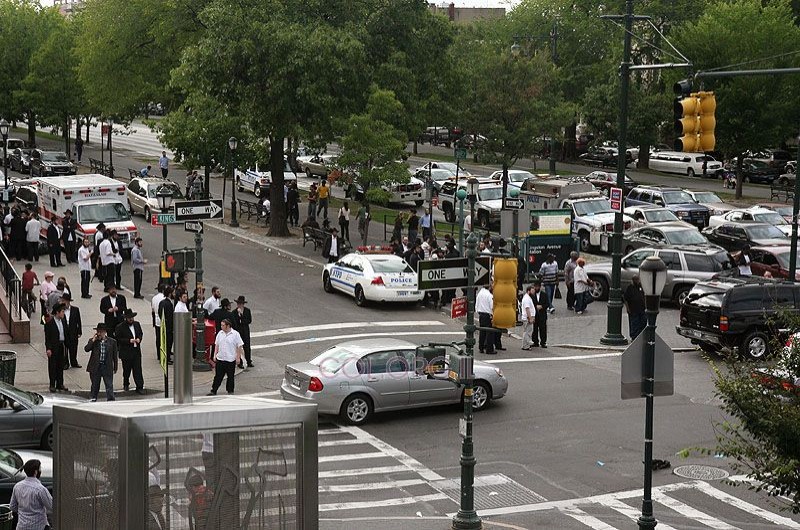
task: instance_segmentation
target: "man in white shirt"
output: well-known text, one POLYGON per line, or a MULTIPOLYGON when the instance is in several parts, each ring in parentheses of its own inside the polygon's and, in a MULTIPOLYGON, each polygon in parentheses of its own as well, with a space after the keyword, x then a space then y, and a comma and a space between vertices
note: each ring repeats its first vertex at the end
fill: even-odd
POLYGON ((38 251, 41 234, 41 223, 39 220, 37 213, 33 213, 31 217, 27 222, 25 226, 28 259, 31 260, 39 261, 39 253, 38 251))
POLYGON ((232 322, 227 318, 222 320, 221 329, 217 334, 215 341, 215 348, 214 359, 216 363, 215 370, 215 376, 213 381, 211 390, 208 395, 216 395, 218 389, 222 382, 222 378, 226 378, 226 390, 228 394, 233 394, 235 384, 234 377, 236 365, 240 364, 243 353, 243 347, 244 343, 239 333, 232 328, 232 322))
MULTIPOLYGON (((486 288, 481 288, 476 297, 475 310, 478 314, 479 320, 479 326, 485 328, 492 327, 493 301, 493 295, 490 287, 486 288)), ((479 330, 479 352, 491 355, 496 354, 495 349, 495 333, 490 331, 479 330)))
POLYGON ((82 246, 78 249, 77 257, 81 279, 81 297, 85 299, 89 299, 93 296, 89 293, 89 289, 91 278, 91 269, 92 271, 91 254, 90 241, 88 238, 84 238, 82 246))
POLYGON ((99 251, 100 263, 104 270, 104 291, 108 292, 109 287, 115 286, 116 269, 115 268, 115 250, 111 238, 106 237, 100 242, 99 251))
POLYGON ((49 490, 40 482, 41 470, 41 462, 35 458, 25 462, 23 466, 26 478, 14 485, 10 503, 10 509, 18 517, 17 528, 22 529, 37 529, 50 528, 47 515, 53 511, 53 500, 49 490))
POLYGON ((467 214, 464 219, 463 231, 466 232, 471 232, 472 230, 472 220, 471 215, 467 214))
POLYGON ((176 303, 174 311, 176 313, 189 313, 188 304, 188 293, 185 291, 180 291, 178 300, 176 303))
POLYGON ((159 306, 161 302, 165 297, 163 292, 164 290, 164 283, 159 282, 157 289, 157 293, 151 298, 151 311, 152 321, 156 343, 156 359, 160 360, 160 326, 161 324, 159 312, 159 306))
POLYGON ((212 296, 207 299, 203 305, 206 315, 210 315, 217 309, 220 307, 221 294, 220 290, 218 286, 212 286, 212 296))
POLYGON ((535 305, 532 299, 532 294, 533 286, 528 286, 525 293, 522 298, 522 315, 523 321, 522 344, 522 350, 530 350, 532 342, 532 334, 536 313, 535 305))
POLYGON ((574 279, 575 305, 574 305, 576 314, 581 315, 586 308, 586 300, 587 296, 591 296, 589 289, 593 283, 589 278, 584 268, 585 264, 585 260, 583 258, 579 258, 576 263, 576 267, 573 274, 574 279))
POLYGON ((169 160, 167 156, 165 151, 162 151, 162 155, 159 159, 159 167, 161 171, 162 176, 163 180, 168 178, 169 164, 169 160))

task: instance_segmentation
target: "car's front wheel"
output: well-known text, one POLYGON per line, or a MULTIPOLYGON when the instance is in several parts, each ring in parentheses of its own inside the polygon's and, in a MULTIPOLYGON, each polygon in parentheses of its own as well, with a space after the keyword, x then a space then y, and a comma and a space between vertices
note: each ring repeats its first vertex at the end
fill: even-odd
POLYGON ((307 178, 311 179, 313 176, 312 172, 311 172, 310 168, 306 168, 305 171, 305 175, 306 173, 307 178))
POLYGON ((683 286, 676 288, 673 294, 673 300, 677 306, 681 306, 691 290, 689 286, 683 286))
POLYGON ((742 353, 748 358, 752 360, 761 360, 767 357, 770 353, 769 340, 766 334, 760 331, 756 330, 747 334, 742 341, 741 346, 742 353))
POLYGON ((488 230, 489 228, 490 222, 489 215, 485 212, 480 212, 479 215, 479 226, 484 229, 488 230))
POLYGON ((578 234, 580 249, 583 252, 588 252, 591 246, 589 232, 582 230, 578 234))
POLYGON ((334 291, 334 287, 333 289, 330 274, 327 272, 325 272, 323 278, 323 287, 325 292, 328 293, 333 293, 334 291))
POLYGON ((607 300, 609 295, 609 287, 607 279, 601 276, 594 276, 589 278, 593 281, 593 284, 589 291, 592 296, 594 300, 607 300))
POLYGON ((362 425, 367 422, 373 413, 373 406, 372 401, 366 394, 353 394, 345 399, 340 410, 340 416, 345 422, 351 425, 362 425))
POLYGON ((474 411, 480 411, 488 407, 491 401, 491 389, 488 383, 478 380, 473 384, 473 393, 472 406, 474 411))
POLYGON ((456 220, 456 216, 454 208, 452 207, 453 206, 449 207, 445 205, 443 207, 445 220, 449 223, 454 223, 456 220))
MULTIPOLYGON (((144 214, 145 218, 149 223, 151 219, 151 212, 149 208, 150 207, 145 207, 144 214)), ((133 209, 131 209, 131 213, 133 213, 133 209)))
POLYGON ((54 447, 54 434, 52 425, 47 427, 44 432, 42 436, 41 443, 41 449, 49 451, 53 451, 54 447))
POLYGON ((261 187, 257 182, 255 185, 254 183, 253 193, 256 198, 260 198, 261 196, 261 187))
POLYGON ((693 169, 692 168, 688 168, 687 172, 687 176, 691 178, 695 177, 695 173, 693 169))

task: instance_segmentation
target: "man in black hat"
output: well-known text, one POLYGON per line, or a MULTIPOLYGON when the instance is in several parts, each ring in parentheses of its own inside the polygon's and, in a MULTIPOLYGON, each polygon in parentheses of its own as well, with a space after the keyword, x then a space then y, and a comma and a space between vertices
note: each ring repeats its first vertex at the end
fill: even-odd
POLYGON ((58 302, 52 309, 52 317, 44 325, 45 345, 48 362, 49 386, 50 392, 61 391, 68 391, 63 382, 63 369, 64 363, 67 358, 66 343, 68 336, 68 332, 66 324, 64 321, 64 306, 58 302))
POLYGON ((104 318, 105 325, 109 335, 113 338, 117 325, 123 321, 123 314, 127 308, 127 304, 125 296, 117 293, 116 286, 112 285, 108 289, 108 294, 101 299, 100 306, 100 311, 104 318))
POLYGON ((330 229, 330 234, 327 238, 323 246, 322 256, 328 259, 328 263, 336 262, 342 255, 342 243, 338 235, 338 231, 335 227, 330 229))
POLYGON ((252 317, 249 308, 245 307, 247 303, 245 296, 241 295, 235 301, 238 307, 232 312, 233 320, 233 327, 240 335, 244 343, 243 347, 245 359, 248 368, 254 366, 251 357, 250 325, 252 322, 252 317))
POLYGON ((64 212, 64 216, 62 222, 62 228, 63 228, 61 237, 64 244, 65 254, 68 263, 72 263, 77 261, 76 252, 77 235, 76 234, 77 224, 76 220, 72 217, 72 211, 68 209, 64 212))
POLYGON ((68 358, 64 362, 65 369, 70 366, 74 368, 81 368, 77 358, 78 343, 82 333, 82 322, 80 309, 71 305, 72 298, 70 293, 65 291, 61 296, 61 302, 64 307, 64 318, 67 328, 67 335, 66 346, 68 353, 68 358))
POLYGON ((132 372, 137 394, 144 395, 143 385, 141 344, 143 336, 143 331, 140 323, 135 320, 137 313, 130 309, 126 309, 123 315, 124 321, 118 324, 115 333, 115 339, 117 342, 119 350, 119 357, 122 362, 123 372, 123 390, 128 392, 130 384, 130 377, 132 372))
POLYGON ((91 353, 87 365, 87 371, 90 375, 91 381, 90 397, 92 402, 96 402, 99 391, 101 378, 104 383, 107 401, 114 401, 113 377, 118 367, 118 346, 115 340, 107 336, 107 328, 105 323, 98 323, 95 329, 96 333, 89 340, 84 350, 91 353))
POLYGON ((228 319, 233 321, 233 315, 231 312, 231 305, 229 299, 223 298, 220 303, 220 306, 209 315, 207 319, 213 320, 215 323, 216 332, 218 333, 221 329, 221 323, 224 319, 228 319))
POLYGON ((532 347, 538 347, 547 348, 546 344, 547 340, 547 322, 548 314, 547 310, 550 306, 550 300, 546 291, 542 291, 542 280, 536 280, 533 285, 534 289, 530 296, 535 306, 535 312, 534 323, 532 333, 532 347))

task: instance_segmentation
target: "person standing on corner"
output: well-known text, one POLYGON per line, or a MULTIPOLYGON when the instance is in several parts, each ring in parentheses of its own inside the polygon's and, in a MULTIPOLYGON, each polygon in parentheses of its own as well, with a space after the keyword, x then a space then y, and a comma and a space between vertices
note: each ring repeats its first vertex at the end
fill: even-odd
POLYGON ((118 291, 121 289, 121 272, 122 268, 123 260, 119 239, 119 235, 115 230, 112 234, 112 243, 114 247, 115 251, 114 258, 114 283, 118 291))
POLYGON ((407 223, 408 231, 408 237, 409 241, 412 246, 416 243, 418 237, 419 221, 416 210, 411 209, 409 215, 407 223))
POLYGON ((338 221, 342 234, 343 239, 349 241, 350 239, 349 235, 350 213, 349 205, 347 201, 344 201, 343 204, 338 213, 338 221))
POLYGON ((558 282, 558 264, 555 259, 555 255, 551 253, 547 255, 546 260, 540 267, 541 283, 544 287, 545 293, 548 300, 548 306, 545 306, 545 311, 552 314, 555 310, 553 303, 558 282))
POLYGON ((316 209, 318 193, 317 190, 317 184, 313 182, 310 186, 307 198, 308 202, 308 218, 316 218, 316 209))
POLYGON ((77 223, 75 219, 72 215, 72 210, 67 209, 64 213, 62 225, 63 229, 62 238, 64 245, 64 252, 68 263, 72 263, 76 261, 76 252, 77 234, 76 236, 77 223))
POLYGON ((50 262, 51 267, 59 267, 63 266, 61 259, 61 239, 62 233, 61 220, 57 217, 53 217, 48 227, 46 234, 46 238, 50 262))
POLYGON ((95 334, 89 340, 84 350, 91 353, 87 365, 87 371, 90 375, 91 383, 90 397, 92 402, 97 402, 101 378, 105 387, 107 401, 114 401, 113 378, 118 368, 118 344, 113 338, 107 336, 106 323, 98 323, 95 329, 95 334))
POLYGON ((646 328, 646 309, 645 298, 639 274, 632 276, 632 282, 626 289, 623 294, 623 302, 628 313, 630 337, 632 341, 646 328))
POLYGON ((103 270, 102 275, 104 283, 104 292, 108 292, 111 286, 115 286, 115 278, 116 274, 115 263, 115 255, 116 251, 111 238, 107 233, 106 235, 101 241, 99 245, 99 253, 100 265, 103 270))
POLYGON ((141 289, 144 269, 144 265, 148 262, 144 259, 142 250, 143 242, 141 237, 136 237, 134 246, 131 251, 131 259, 133 271, 134 298, 143 299, 144 297, 141 293, 141 289))
POLYGON ((335 227, 330 229, 330 234, 327 238, 323 246, 322 256, 328 259, 328 263, 335 263, 341 256, 342 243, 338 235, 338 231, 335 227))
MULTIPOLYGON (((174 332, 174 317, 175 307, 173 299, 174 295, 173 287, 169 286, 165 286, 163 292, 164 298, 160 301, 157 312, 160 325, 166 326, 165 333, 167 343, 165 347, 167 354, 167 363, 172 365, 172 347, 174 332)), ((159 348, 157 354, 160 357, 161 348, 159 343, 159 348)), ((157 334, 160 336, 160 327, 157 334)))
POLYGON ((330 190, 327 185, 327 181, 323 179, 317 192, 318 200, 319 202, 317 210, 318 215, 321 211, 323 214, 323 219, 328 219, 328 206, 330 190))
POLYGON ((233 320, 233 328, 242 336, 244 356, 248 369, 254 366, 251 356, 250 325, 252 321, 251 311, 245 306, 247 302, 244 296, 240 295, 235 301, 237 305, 236 310, 232 312, 233 320))
POLYGON ((122 362, 123 370, 123 391, 129 391, 131 374, 132 374, 136 389, 136 394, 144 395, 144 384, 142 370, 142 363, 141 343, 143 336, 143 332, 140 323, 135 320, 137 314, 130 309, 127 309, 124 314, 124 321, 118 324, 115 333, 117 343, 119 350, 119 357, 122 362))
POLYGON ((522 350, 530 350, 532 343, 532 336, 534 328, 534 324, 537 311, 532 296, 533 286, 529 285, 524 293, 521 301, 523 325, 522 338, 522 350))
POLYGON ((362 245, 367 246, 368 229, 368 225, 370 220, 370 215, 369 206, 365 201, 360 207, 357 213, 357 217, 358 229, 362 244, 362 245))
POLYGON ((575 296, 574 271, 577 266, 577 261, 579 257, 579 253, 573 250, 570 254, 570 259, 565 263, 564 268, 565 285, 567 290, 566 299, 567 309, 574 312, 575 296))
POLYGON ((169 168, 169 160, 167 156, 165 151, 162 151, 161 157, 159 159, 159 167, 161 171, 162 178, 166 180, 168 178, 169 168))
POLYGON ((61 302, 64 307, 64 320, 67 328, 66 347, 68 354, 68 358, 65 358, 64 365, 66 367, 79 368, 83 367, 79 364, 77 356, 79 339, 82 337, 82 322, 80 309, 71 305, 72 298, 70 293, 64 292, 61 296, 61 302))
POLYGON ((585 264, 585 260, 582 258, 578 258, 574 273, 575 295, 575 306, 574 306, 576 314, 580 315, 586 310, 587 302, 586 297, 591 296, 591 294, 589 290, 592 285, 592 282, 589 278, 584 268, 585 264))
POLYGON ((9 506, 12 512, 16 515, 17 523, 16 528, 20 530, 31 529, 44 529, 49 530, 48 514, 53 512, 53 499, 48 489, 40 482, 41 470, 41 462, 37 459, 30 459, 24 463, 22 468, 25 473, 26 477, 14 485, 9 506))
POLYGON ((235 386, 235 367, 241 363, 244 342, 238 332, 232 328, 232 324, 230 320, 226 318, 221 323, 221 329, 217 334, 215 341, 215 348, 214 359, 216 363, 215 370, 215 376, 213 381, 211 391, 207 394, 211 396, 216 395, 223 378, 226 378, 226 390, 228 394, 234 394, 235 386))
POLYGON ((159 306, 164 297, 164 284, 161 281, 157 286, 157 293, 151 298, 151 319, 154 330, 156 349, 156 360, 160 360, 160 323, 159 306))
POLYGON ((64 385, 63 377, 64 363, 67 358, 66 343, 68 336, 67 326, 64 320, 64 306, 57 303, 52 312, 52 317, 45 324, 44 328, 46 353, 48 361, 49 388, 50 392, 61 391, 69 391, 64 385))
POLYGON ((117 293, 116 287, 112 285, 109 289, 108 294, 101 299, 100 306, 100 311, 104 318, 106 332, 112 339, 117 326, 123 319, 123 315, 127 307, 126 297, 117 293))
MULTIPOLYGON (((21 222, 24 232, 22 236, 24 239, 27 250, 27 259, 33 261, 39 261, 39 246, 41 235, 41 223, 38 214, 34 212, 31 216, 29 220, 21 222)), ((18 254, 16 259, 22 259, 25 257, 18 254)), ((14 237, 13 230, 12 232, 12 241, 14 237)), ((14 228, 12 224, 12 230, 14 228)))
POLYGON ((300 198, 296 182, 292 182, 289 187, 286 200, 287 206, 287 217, 289 226, 296 227, 299 225, 299 202, 300 198))
POLYGON ((548 310, 550 303, 547 291, 542 291, 542 282, 538 280, 533 283, 534 288, 531 296, 535 306, 536 312, 532 334, 532 346, 546 348, 547 338, 547 326, 548 310))
MULTIPOLYGON (((493 295, 490 287, 481 288, 477 294, 475 304, 475 312, 477 312, 479 317, 479 326, 482 328, 488 328, 492 327, 493 302, 493 295)), ((479 339, 478 343, 480 353, 485 353, 489 355, 495 355, 495 342, 494 331, 479 330, 479 339)))

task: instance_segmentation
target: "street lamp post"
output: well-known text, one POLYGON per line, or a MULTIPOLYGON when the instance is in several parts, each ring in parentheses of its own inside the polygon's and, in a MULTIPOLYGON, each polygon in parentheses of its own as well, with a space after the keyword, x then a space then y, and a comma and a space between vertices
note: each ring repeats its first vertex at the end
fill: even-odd
POLYGON ((646 401, 644 459, 644 487, 641 514, 638 520, 638 528, 643 529, 654 529, 657 523, 653 515, 652 488, 653 430, 653 422, 655 362, 656 320, 659 310, 660 296, 664 288, 667 277, 667 269, 660 257, 650 256, 640 266, 639 271, 642 287, 644 291, 646 304, 647 326, 644 331, 647 345, 644 355, 643 372, 643 391, 646 401))
POLYGON ((232 167, 231 172, 231 179, 232 183, 231 190, 231 214, 230 227, 238 227, 239 225, 237 217, 236 198, 235 172, 236 166, 236 160, 235 155, 238 143, 237 137, 229 137, 228 144, 231 154, 232 167))
POLYGON ((8 186, 8 165, 7 146, 7 142, 10 125, 4 118, 0 122, 0 135, 2 136, 3 146, 3 157, 4 179, 4 190, 7 190, 8 186))
POLYGON ((474 222, 475 224, 474 207, 477 200, 479 187, 479 183, 478 179, 474 177, 470 177, 467 181, 467 198, 470 203, 470 232, 474 234, 474 222))
MULTIPOLYGON (((172 192, 167 186, 162 186, 157 189, 156 194, 159 209, 161 213, 168 213, 171 208, 173 197, 172 192)), ((162 268, 167 251, 168 253, 167 232, 167 224, 163 222, 162 227, 163 240, 162 247, 162 268)), ((164 378, 165 398, 169 398, 168 391, 168 387, 169 383, 168 378, 168 371, 165 369, 164 378)), ((159 270, 159 277, 161 274, 161 270, 159 270)), ((158 352, 160 357, 161 353, 162 352, 158 352)))
MULTIPOLYGON (((515 248, 519 249, 518 248, 519 219, 519 210, 515 208, 512 211, 512 229, 513 233, 512 235, 515 248)), ((512 198, 518 198, 520 191, 518 187, 512 186, 509 190, 509 196, 512 198)))
POLYGON ((456 196, 459 201, 459 239, 458 246, 459 254, 463 256, 464 254, 464 247, 463 249, 464 241, 464 202, 467 196, 466 190, 459 188, 456 193, 456 196))

